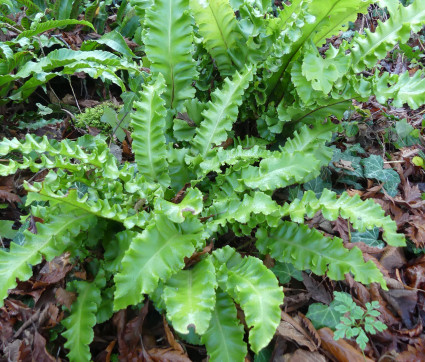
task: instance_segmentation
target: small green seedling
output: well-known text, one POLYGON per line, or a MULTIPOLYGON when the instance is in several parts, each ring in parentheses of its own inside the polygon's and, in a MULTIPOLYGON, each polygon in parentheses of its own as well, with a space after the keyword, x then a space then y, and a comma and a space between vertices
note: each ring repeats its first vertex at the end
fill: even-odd
POLYGON ((366 311, 356 305, 349 294, 338 292, 334 292, 335 300, 341 303, 334 309, 345 315, 340 318, 340 323, 336 325, 336 330, 334 335, 334 339, 337 340, 341 338, 352 338, 356 337, 356 343, 358 344, 362 351, 364 351, 369 340, 366 332, 373 335, 386 329, 387 329, 387 326, 375 318, 380 316, 380 312, 377 310, 379 307, 379 302, 375 301, 371 303, 366 303, 366 311))

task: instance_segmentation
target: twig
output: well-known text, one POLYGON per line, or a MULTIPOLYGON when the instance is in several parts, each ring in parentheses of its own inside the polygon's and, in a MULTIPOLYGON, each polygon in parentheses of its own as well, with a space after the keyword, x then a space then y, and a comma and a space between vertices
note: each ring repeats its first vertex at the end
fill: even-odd
POLYGON ((71 82, 70 76, 68 75, 67 77, 72 93, 78 109, 81 115, 82 112, 80 107, 75 93, 71 82))

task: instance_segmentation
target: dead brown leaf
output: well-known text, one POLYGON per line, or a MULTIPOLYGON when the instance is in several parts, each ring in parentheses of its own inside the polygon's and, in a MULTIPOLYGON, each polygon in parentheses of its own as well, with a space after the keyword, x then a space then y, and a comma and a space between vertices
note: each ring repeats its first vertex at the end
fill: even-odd
POLYGON ((182 353, 184 353, 184 349, 183 348, 176 340, 166 320, 165 316, 163 316, 163 323, 166 336, 167 340, 169 344, 173 349, 182 353))
POLYGON ((57 360, 50 354, 48 352, 46 348, 46 339, 37 331, 35 331, 33 343, 32 355, 32 359, 33 361, 42 362, 52 362, 57 360))
POLYGON ((292 353, 288 353, 283 356, 285 362, 326 362, 326 358, 318 352, 314 352, 308 351, 301 349, 297 349, 296 351, 292 353))
POLYGON ((346 341, 344 339, 340 339, 336 341, 333 338, 333 331, 327 327, 325 328, 321 328, 318 332, 321 338, 322 342, 322 348, 328 352, 339 362, 373 362, 370 358, 364 357, 362 353, 351 345, 346 341))
POLYGON ((307 347, 311 351, 315 351, 319 348, 318 341, 314 341, 311 337, 301 326, 297 321, 284 312, 282 312, 282 320, 279 325, 277 329, 277 334, 282 337, 286 339, 294 342, 298 345, 307 347))
POLYGON ((158 348, 154 348, 147 351, 151 361, 156 362, 191 362, 191 361, 187 355, 183 354, 179 351, 177 351, 171 348, 164 348, 166 349, 158 348))
POLYGON ((15 194, 5 190, 0 190, 0 200, 6 201, 10 203, 20 203, 22 202, 19 196, 15 194))
POLYGON ((55 293, 55 296, 58 303, 65 306, 69 311, 71 308, 72 303, 75 301, 77 296, 76 293, 70 292, 62 288, 58 288, 55 293))

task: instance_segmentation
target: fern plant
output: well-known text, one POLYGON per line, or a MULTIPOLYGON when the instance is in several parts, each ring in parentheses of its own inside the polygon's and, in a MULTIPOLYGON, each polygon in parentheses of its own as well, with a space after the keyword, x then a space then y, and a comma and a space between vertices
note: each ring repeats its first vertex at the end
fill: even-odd
MULTIPOLYGON (((375 282, 386 288, 382 274, 372 261, 365 262, 359 248, 346 249, 341 238, 330 238, 302 223, 319 211, 328 220, 345 219, 361 232, 376 226, 382 228, 383 238, 389 245, 402 246, 405 242, 396 225, 375 202, 325 190, 319 198, 312 192, 306 192, 301 198, 279 205, 272 196, 273 191, 315 179, 332 158, 332 149, 327 145, 338 125, 324 119, 331 114, 338 116, 353 98, 361 99, 379 90, 380 101, 408 102, 412 106, 425 103, 424 95, 411 90, 424 84, 418 77, 406 79, 398 86, 393 76, 377 73, 368 79, 356 73, 372 66, 394 45, 408 36, 407 24, 415 29, 425 23, 425 3, 416 2, 407 8, 388 0, 391 21, 379 25, 375 33, 359 34, 338 49, 330 48, 323 59, 316 49, 359 11, 366 11, 369 0, 329 0, 324 2, 296 0, 273 16, 263 4, 233 1, 234 9, 228 1, 155 0, 151 9, 145 11, 145 1, 131 1, 143 21, 143 39, 151 72, 141 91, 136 94, 132 115, 134 163, 118 164, 103 138, 85 136, 75 141, 64 140, 60 142, 27 136, 25 140, 5 139, 0 143, 0 155, 16 155, 8 163, 0 162, 0 175, 9 175, 20 169, 50 169, 43 182, 25 183, 28 194, 26 202, 32 215, 37 217, 36 234, 25 230, 26 242, 22 245, 12 243, 9 251, 0 251, 0 300, 4 299, 17 281, 31 278, 31 267, 66 251, 82 261, 88 257, 96 260, 92 280, 74 282, 68 287, 77 292, 78 297, 64 323, 70 361, 90 361, 89 343, 93 340, 93 326, 110 318, 114 311, 141 304, 147 295, 184 339, 191 331, 206 348, 212 361, 243 361, 248 349, 243 337, 247 332, 250 349, 256 354, 270 342, 279 323, 283 293, 274 274, 262 262, 262 256, 269 253, 276 261, 342 281, 348 272, 359 282, 367 284, 375 282), (211 253, 202 253, 207 241, 215 241, 227 231, 255 239, 259 257, 241 255, 234 247, 216 245, 211 253), (222 79, 211 92, 194 88, 203 63, 191 55, 209 52, 222 79), (244 122, 257 123, 259 133, 251 132, 244 138, 235 137, 232 129, 244 122), (246 331, 237 316, 237 306, 244 312, 246 331), (281 147, 269 148, 277 134, 281 147)), ((119 67, 118 61, 111 57, 104 61, 119 67)), ((48 64, 41 61, 40 69, 48 70, 48 64)))

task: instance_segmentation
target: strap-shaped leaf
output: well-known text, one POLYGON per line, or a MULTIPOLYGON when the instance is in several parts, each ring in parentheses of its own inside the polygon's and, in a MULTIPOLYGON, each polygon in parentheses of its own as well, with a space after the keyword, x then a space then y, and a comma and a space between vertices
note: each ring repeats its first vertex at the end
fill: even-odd
POLYGON ((152 73, 156 75, 162 73, 165 79, 167 88, 165 94, 167 106, 171 108, 177 108, 185 99, 190 99, 194 96, 195 90, 192 86, 193 80, 197 74, 194 61, 191 54, 192 50, 192 41, 193 35, 192 30, 191 19, 188 13, 188 6, 189 0, 155 0, 154 5, 146 11, 145 28, 149 29, 144 38, 145 49, 148 59, 152 62, 151 69, 152 73))
POLYGON ((280 305, 283 304, 283 293, 273 272, 264 265, 261 260, 254 257, 246 257, 241 260, 241 262, 227 269, 227 291, 243 309, 248 327, 252 327, 249 332, 249 342, 252 350, 257 354, 262 348, 266 347, 272 338, 281 319, 281 312, 280 305))
POLYGON ((165 284, 163 293, 163 297, 167 312, 167 316, 171 321, 174 329, 179 333, 186 334, 189 332, 188 328, 193 327, 196 333, 201 335, 206 332, 210 324, 211 314, 216 302, 215 297, 215 291, 217 284, 214 265, 209 257, 200 262, 193 268, 189 270, 181 270, 170 278, 165 284))
POLYGON ((148 181, 157 181, 166 187, 170 182, 168 171, 168 164, 166 158, 165 122, 166 113, 165 104, 161 96, 165 89, 164 79, 160 73, 154 85, 145 85, 144 87, 140 101, 133 103, 137 111, 131 114, 132 119, 131 124, 134 129, 132 134, 133 142, 132 146, 135 154, 135 158, 139 172, 145 176, 148 181))
POLYGON ((393 99, 393 106, 400 108, 405 104, 408 104, 409 108, 416 109, 425 104, 425 79, 422 78, 423 72, 417 71, 411 78, 408 70, 406 72, 400 75, 390 75, 389 73, 385 73, 373 84, 374 92, 378 101, 383 105, 388 99, 393 99))
POLYGON ((323 2, 318 2, 313 0, 309 2, 309 12, 318 20, 313 29, 312 30, 312 40, 317 47, 321 47, 326 41, 326 39, 338 34, 342 27, 351 21, 355 21, 358 13, 367 13, 369 5, 373 4, 375 0, 330 0, 323 2))
POLYGON ((261 158, 269 157, 272 153, 264 147, 256 145, 250 148, 244 148, 240 145, 235 148, 229 149, 219 148, 213 158, 203 160, 200 166, 206 175, 209 171, 214 171, 220 174, 222 171, 220 167, 224 164, 231 165, 247 165, 255 162, 261 158))
POLYGON ((312 127, 304 126, 294 133, 293 137, 287 140, 282 150, 283 151, 289 154, 297 152, 301 152, 308 156, 308 154, 320 161, 322 166, 327 166, 332 157, 332 150, 328 147, 324 147, 327 142, 331 141, 333 132, 336 131, 338 126, 329 121, 326 123, 316 122, 312 127))
POLYGON ((371 68, 375 66, 378 60, 385 58, 387 54, 398 42, 405 43, 410 37, 411 32, 418 32, 425 23, 425 2, 421 1, 415 1, 410 5, 405 7, 400 3, 395 6, 390 6, 390 18, 383 24, 379 19, 377 29, 372 33, 369 29, 365 29, 365 35, 359 35, 354 38, 350 46, 352 64, 356 72, 360 72, 366 68, 371 68))
POLYGON ((3 306, 3 301, 7 296, 8 289, 11 289, 17 286, 16 280, 25 281, 29 279, 32 275, 32 270, 31 266, 39 264, 42 260, 43 254, 49 261, 55 257, 62 254, 66 247, 81 231, 85 231, 96 224, 96 217, 79 210, 65 207, 51 209, 50 220, 44 224, 42 223, 36 223, 37 234, 30 233, 29 231, 25 231, 25 242, 22 246, 15 243, 11 243, 9 252, 0 249, 0 306, 3 306))
POLYGON ((66 205, 70 205, 74 207, 96 216, 117 221, 123 223, 126 227, 131 228, 135 226, 144 227, 146 223, 147 213, 143 212, 130 216, 129 212, 119 204, 115 203, 111 203, 108 199, 89 200, 89 196, 87 193, 80 198, 77 189, 71 189, 65 193, 61 191, 55 192, 51 189, 54 184, 44 182, 42 183, 26 184, 25 186, 26 190, 31 191, 28 196, 27 201, 27 205, 34 201, 47 201, 59 203, 66 205))
POLYGON ((358 194, 352 197, 345 192, 337 198, 337 193, 324 189, 320 198, 318 200, 312 190, 306 192, 301 200, 297 199, 290 204, 284 204, 282 212, 283 216, 290 215, 292 220, 299 222, 303 222, 304 216, 313 217, 316 212, 320 210, 325 218, 329 220, 335 220, 340 216, 351 221, 354 228, 362 232, 368 229, 372 229, 375 227, 382 227, 384 232, 383 237, 388 244, 395 246, 405 246, 405 239, 403 235, 397 233, 397 225, 389 216, 385 216, 384 210, 376 203, 370 199, 363 201, 358 194))
POLYGON ((197 131, 195 137, 192 142, 193 146, 203 158, 210 153, 213 146, 218 145, 227 139, 227 132, 231 130, 233 124, 236 120, 238 115, 238 108, 241 104, 243 95, 245 90, 251 81, 253 76, 254 67, 250 66, 245 68, 242 74, 235 72, 231 80, 228 78, 225 79, 223 88, 215 90, 211 95, 212 101, 208 102, 206 110, 201 114, 205 117, 197 131))
POLYGON ((290 154, 285 152, 281 152, 278 156, 269 157, 261 161, 259 167, 250 167, 242 170, 242 175, 241 179, 246 186, 263 191, 273 190, 298 183, 306 182, 318 176, 321 166, 321 162, 314 158, 309 154, 305 154, 298 152, 290 154))
POLYGON ((93 328, 96 324, 96 314, 101 301, 101 288, 105 286, 105 278, 103 270, 100 270, 94 282, 80 281, 72 283, 72 289, 76 291, 78 295, 76 301, 72 304, 70 316, 63 320, 62 323, 67 330, 61 334, 68 340, 64 345, 70 351, 67 355, 71 362, 87 362, 91 360, 91 355, 89 345, 93 340, 94 336, 93 328))
POLYGON ((63 20, 51 20, 37 24, 34 29, 28 30, 23 32, 18 35, 17 40, 25 37, 27 38, 31 38, 49 30, 70 25, 82 25, 87 26, 94 30, 95 30, 93 26, 90 22, 82 20, 70 19, 65 19, 63 20))
POLYGON ((373 282, 377 282, 381 284, 382 288, 387 289, 383 276, 375 264, 370 260, 365 264, 362 253, 357 247, 349 250, 344 247, 341 239, 337 237, 331 239, 323 235, 315 229, 311 229, 307 226, 285 221, 281 223, 278 227, 269 231, 263 229, 259 229, 256 234, 257 240, 257 247, 262 254, 270 254, 273 258, 282 262, 292 263, 297 269, 302 270, 310 269, 317 275, 326 275, 333 280, 343 280, 346 273, 353 273, 355 280, 365 284, 369 284, 373 282))
POLYGON ((190 6, 196 22, 199 27, 199 32, 203 38, 204 45, 214 60, 222 76, 228 76, 233 74, 235 69, 231 55, 241 51, 237 44, 239 40, 244 39, 233 10, 228 0, 190 0, 190 6))
MULTIPOLYGON (((84 164, 90 164, 102 169, 105 177, 116 179, 119 175, 116 158, 110 152, 105 142, 99 139, 95 139, 94 145, 90 149, 91 152, 86 152, 81 143, 65 140, 60 143, 54 140, 49 140, 45 135, 41 140, 37 140, 31 135, 27 133, 25 141, 20 141, 15 138, 10 140, 4 138, 0 143, 0 155, 6 155, 14 151, 18 151, 24 155, 29 155, 34 152, 40 155, 43 164, 48 168, 55 165, 58 167, 65 166, 65 162, 71 167, 69 159, 78 159, 84 164), (55 160, 48 160, 41 154, 47 154, 55 157, 55 160), (60 156, 65 158, 64 160, 60 156)), ((24 162, 21 164, 13 160, 9 161, 9 165, 0 165, 0 175, 9 174, 12 170, 29 167, 38 168, 35 164, 36 158, 24 158, 24 162)))
POLYGON ((212 314, 208 330, 203 334, 201 340, 205 345, 211 362, 243 362, 247 353, 246 344, 243 339, 244 335, 244 330, 237 317, 237 310, 231 298, 224 292, 220 289, 217 290, 215 309, 212 314))
POLYGON ((167 201, 164 199, 158 198, 155 204, 155 210, 159 210, 163 212, 170 220, 177 223, 182 223, 185 219, 185 215, 182 213, 187 212, 193 215, 197 215, 202 211, 203 207, 203 196, 200 190, 196 188, 189 188, 183 200, 178 204, 171 202, 167 201))
POLYGON ((208 208, 203 214, 207 216, 214 215, 214 219, 209 221, 207 225, 208 229, 215 231, 218 225, 225 226, 229 223, 247 223, 253 227, 257 226, 257 214, 264 219, 269 215, 274 214, 276 219, 280 219, 279 205, 268 195, 262 192, 257 191, 250 194, 244 194, 243 199, 235 193, 233 195, 215 199, 211 207, 208 208))
POLYGON ((160 280, 164 281, 184 267, 184 258, 191 256, 195 249, 195 245, 201 238, 200 230, 184 230, 189 225, 185 223, 174 225, 165 215, 156 215, 149 226, 140 234, 133 238, 129 248, 126 252, 122 261, 122 269, 115 277, 116 290, 115 292, 114 309, 117 310, 139 303, 143 298, 143 294, 148 294, 153 292, 156 288, 160 280))
MULTIPOLYGON (((286 82, 282 85, 279 80, 290 67, 290 64, 300 56, 303 46, 310 38, 316 46, 321 46, 330 36, 338 34, 343 24, 356 19, 358 13, 367 12, 368 5, 374 1, 368 0, 329 0, 327 1, 310 1, 296 2, 295 6, 291 6, 288 13, 293 9, 294 18, 298 20, 294 23, 301 29, 301 34, 296 36, 296 40, 290 46, 290 50, 285 50, 278 62, 274 61, 277 65, 277 69, 272 69, 273 75, 268 81, 267 90, 267 96, 273 95, 274 90, 281 86, 285 89, 287 85, 286 82)), ((279 90, 279 100, 283 91, 279 90)))

